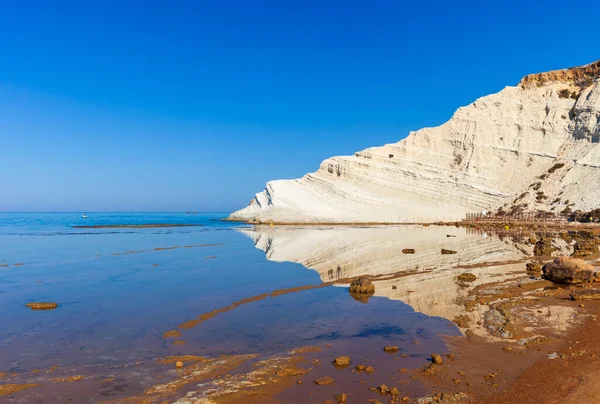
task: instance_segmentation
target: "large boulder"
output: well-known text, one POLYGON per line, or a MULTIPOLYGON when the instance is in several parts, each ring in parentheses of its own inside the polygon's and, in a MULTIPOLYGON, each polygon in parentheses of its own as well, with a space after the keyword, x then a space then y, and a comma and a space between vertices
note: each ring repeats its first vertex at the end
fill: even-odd
POLYGON ((593 281, 596 275, 595 268, 581 259, 568 257, 560 257, 551 262, 543 266, 543 278, 556 283, 573 284, 593 281))

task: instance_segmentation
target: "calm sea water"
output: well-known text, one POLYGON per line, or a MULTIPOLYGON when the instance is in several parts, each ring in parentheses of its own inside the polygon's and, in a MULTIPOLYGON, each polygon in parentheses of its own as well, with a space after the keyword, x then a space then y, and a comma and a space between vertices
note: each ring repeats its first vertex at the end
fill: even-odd
MULTIPOLYGON (((341 229, 271 229, 213 220, 224 217, 226 213, 197 214, 157 213, 88 213, 88 219, 81 218, 81 213, 2 213, 0 219, 0 372, 28 373, 35 369, 57 366, 73 369, 113 366, 178 354, 216 355, 238 353, 272 354, 296 347, 337 341, 343 344, 359 344, 374 338, 410 347, 414 338, 422 341, 426 348, 414 357, 421 360, 429 354, 428 346, 443 351, 444 342, 439 334, 460 335, 443 315, 404 303, 402 296, 392 295, 391 282, 378 286, 383 291, 365 303, 352 298, 345 287, 331 286, 292 293, 247 303, 192 327, 181 328, 183 345, 173 345, 173 339, 163 338, 163 334, 207 312, 227 306, 238 300, 285 288, 319 284, 335 277, 397 271, 418 266, 415 260, 462 259, 441 257, 408 257, 401 254, 402 240, 418 240, 414 228, 380 229, 346 229, 347 233, 336 233, 341 229), (147 224, 151 223, 183 223, 204 225, 197 227, 126 229, 73 229, 80 225, 147 224), (58 310, 32 311, 25 304, 34 301, 58 302, 58 310)), ((446 230, 424 229, 421 243, 446 242, 446 230)), ((415 296, 418 286, 406 287, 406 296, 415 296)))

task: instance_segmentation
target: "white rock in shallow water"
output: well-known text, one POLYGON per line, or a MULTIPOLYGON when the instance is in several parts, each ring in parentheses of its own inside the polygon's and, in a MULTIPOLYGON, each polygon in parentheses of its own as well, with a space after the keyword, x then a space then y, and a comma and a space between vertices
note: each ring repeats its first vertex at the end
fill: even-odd
POLYGON ((448 122, 436 128, 427 128, 414 132, 398 143, 367 149, 352 156, 333 157, 324 161, 317 172, 305 175, 302 179, 270 181, 263 192, 257 194, 249 206, 230 215, 231 220, 287 223, 334 222, 427 222, 460 220, 468 213, 475 213, 508 205, 527 204, 526 210, 552 210, 558 212, 570 204, 573 210, 598 208, 600 192, 600 61, 582 67, 526 76, 516 87, 507 87, 498 93, 481 98, 468 106, 459 108, 448 122))

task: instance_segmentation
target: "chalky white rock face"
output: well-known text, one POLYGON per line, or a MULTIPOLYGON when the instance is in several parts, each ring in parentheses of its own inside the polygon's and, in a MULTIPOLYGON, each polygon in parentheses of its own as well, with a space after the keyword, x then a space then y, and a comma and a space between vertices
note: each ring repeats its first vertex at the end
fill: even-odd
POLYGON ((270 181, 264 191, 256 195, 249 206, 230 215, 231 220, 286 223, 431 222, 461 220, 466 214, 519 205, 530 211, 543 210, 558 212, 569 206, 573 209, 589 210, 600 206, 600 62, 581 67, 527 76, 515 87, 507 87, 498 93, 481 98, 468 106, 459 108, 448 122, 438 127, 418 130, 397 143, 367 149, 352 156, 333 157, 324 161, 317 172, 305 175, 302 179, 270 181))

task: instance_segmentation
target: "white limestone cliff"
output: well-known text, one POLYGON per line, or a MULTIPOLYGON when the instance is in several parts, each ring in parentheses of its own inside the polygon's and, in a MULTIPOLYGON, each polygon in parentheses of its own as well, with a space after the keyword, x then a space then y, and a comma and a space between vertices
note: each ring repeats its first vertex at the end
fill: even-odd
POLYGON ((285 223, 345 223, 424 222, 460 220, 468 213, 520 205, 526 210, 545 210, 558 212, 568 206, 574 209, 589 210, 600 206, 600 61, 586 66, 526 76, 516 87, 507 87, 498 93, 480 98, 468 106, 459 108, 448 122, 438 127, 418 130, 397 143, 367 149, 352 156, 333 157, 324 161, 317 172, 305 175, 302 179, 270 181, 263 192, 257 194, 248 206, 230 215, 230 220, 285 223))

